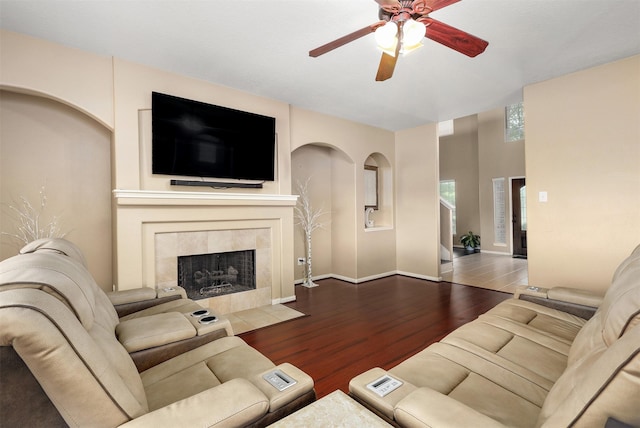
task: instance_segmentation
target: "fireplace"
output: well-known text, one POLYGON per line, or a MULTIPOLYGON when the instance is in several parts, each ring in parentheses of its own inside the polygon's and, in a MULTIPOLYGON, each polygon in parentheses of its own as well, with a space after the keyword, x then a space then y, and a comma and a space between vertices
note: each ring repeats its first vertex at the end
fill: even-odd
POLYGON ((234 251, 182 256, 178 256, 178 285, 185 289, 188 297, 194 300, 203 299, 246 291, 256 290, 256 250, 243 250, 241 251, 234 251))
MULTIPOLYGON (((235 229, 225 228, 215 228, 219 224, 211 223, 208 230, 158 232, 154 233, 155 259, 155 280, 158 288, 182 286, 191 299, 197 300, 200 305, 221 315, 272 304, 274 297, 273 291, 274 277, 279 271, 273 269, 273 248, 272 229, 267 227, 251 227, 235 229), (252 256, 247 257, 249 266, 253 265, 253 273, 245 274, 245 270, 240 268, 245 265, 237 261, 229 263, 233 268, 230 274, 228 265, 223 267, 212 265, 190 266, 192 273, 183 273, 184 268, 178 268, 179 259, 186 256, 203 256, 211 254, 223 254, 250 251, 252 256), (222 275, 236 275, 234 270, 238 271, 238 280, 241 276, 251 278, 251 282, 243 289, 233 288, 225 284, 221 287, 212 287, 199 292, 205 285, 184 286, 186 277, 195 280, 194 273, 200 271, 197 277, 200 283, 208 281, 203 279, 206 274, 203 269, 212 273, 211 282, 208 286, 217 285, 224 281, 231 283, 230 278, 222 275), (216 276, 216 285, 212 277, 216 276), (241 292, 236 290, 250 290, 241 292), (228 292, 233 294, 222 294, 228 292)), ((281 284, 277 275, 278 281, 274 284, 281 284)), ((179 227, 186 227, 186 222, 179 227)), ((202 224, 195 224, 200 228, 202 224)))

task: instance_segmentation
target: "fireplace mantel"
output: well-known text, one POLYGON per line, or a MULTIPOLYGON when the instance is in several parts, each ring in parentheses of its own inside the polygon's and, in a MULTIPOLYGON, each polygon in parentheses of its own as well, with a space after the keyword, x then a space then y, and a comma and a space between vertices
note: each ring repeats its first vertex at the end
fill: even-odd
POLYGON ((123 290, 142 287, 158 287, 162 276, 156 272, 156 256, 155 237, 159 234, 255 230, 268 230, 271 241, 270 246, 272 253, 266 274, 270 275, 271 292, 269 297, 274 304, 295 300, 293 255, 294 211, 298 196, 286 194, 210 192, 114 189, 113 193, 116 217, 116 289, 123 290))
POLYGON ((236 206, 253 206, 257 205, 266 206, 295 206, 298 196, 296 195, 289 195, 254 193, 236 193, 202 192, 160 191, 136 190, 128 190, 116 189, 112 191, 118 205, 154 206, 192 206, 213 205, 236 206))

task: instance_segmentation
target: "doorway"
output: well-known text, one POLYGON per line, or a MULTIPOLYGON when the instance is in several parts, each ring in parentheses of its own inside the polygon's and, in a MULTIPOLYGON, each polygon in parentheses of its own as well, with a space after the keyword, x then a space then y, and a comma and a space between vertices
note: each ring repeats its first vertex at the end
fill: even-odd
POLYGON ((522 258, 527 258, 527 226, 526 203, 526 183, 525 178, 513 178, 511 182, 512 216, 513 251, 513 257, 522 258))

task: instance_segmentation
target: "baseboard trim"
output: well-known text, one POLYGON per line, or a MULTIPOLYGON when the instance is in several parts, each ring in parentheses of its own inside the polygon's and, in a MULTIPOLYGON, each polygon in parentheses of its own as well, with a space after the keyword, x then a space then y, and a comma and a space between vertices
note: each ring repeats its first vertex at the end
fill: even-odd
POLYGON ((509 252, 491 251, 489 250, 481 250, 482 253, 490 254, 503 255, 511 255, 511 253, 509 252))
POLYGON ((442 277, 434 277, 426 275, 411 273, 413 272, 397 271, 395 272, 399 275, 401 275, 415 278, 420 279, 437 282, 441 282, 442 281, 442 277))
POLYGON ((296 297, 294 294, 293 296, 289 296, 280 298, 272 299, 272 305, 280 304, 285 303, 296 301, 296 297))
MULTIPOLYGON (((360 278, 354 278, 336 274, 326 274, 311 277, 313 281, 331 278, 336 279, 355 284, 362 283, 386 277, 396 275, 400 275, 425 280, 438 282, 442 281, 442 277, 437 277, 396 270, 360 278)), ((299 279, 294 282, 295 285, 300 285, 304 283, 304 279, 299 279)))

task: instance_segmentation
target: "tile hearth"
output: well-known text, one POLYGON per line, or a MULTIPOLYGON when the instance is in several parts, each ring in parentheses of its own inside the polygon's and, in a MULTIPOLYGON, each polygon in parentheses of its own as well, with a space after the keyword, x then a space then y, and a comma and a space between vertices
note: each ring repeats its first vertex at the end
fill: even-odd
POLYGON ((304 314, 281 304, 277 304, 232 313, 225 315, 231 324, 235 335, 276 324, 285 321, 305 316, 304 314))

